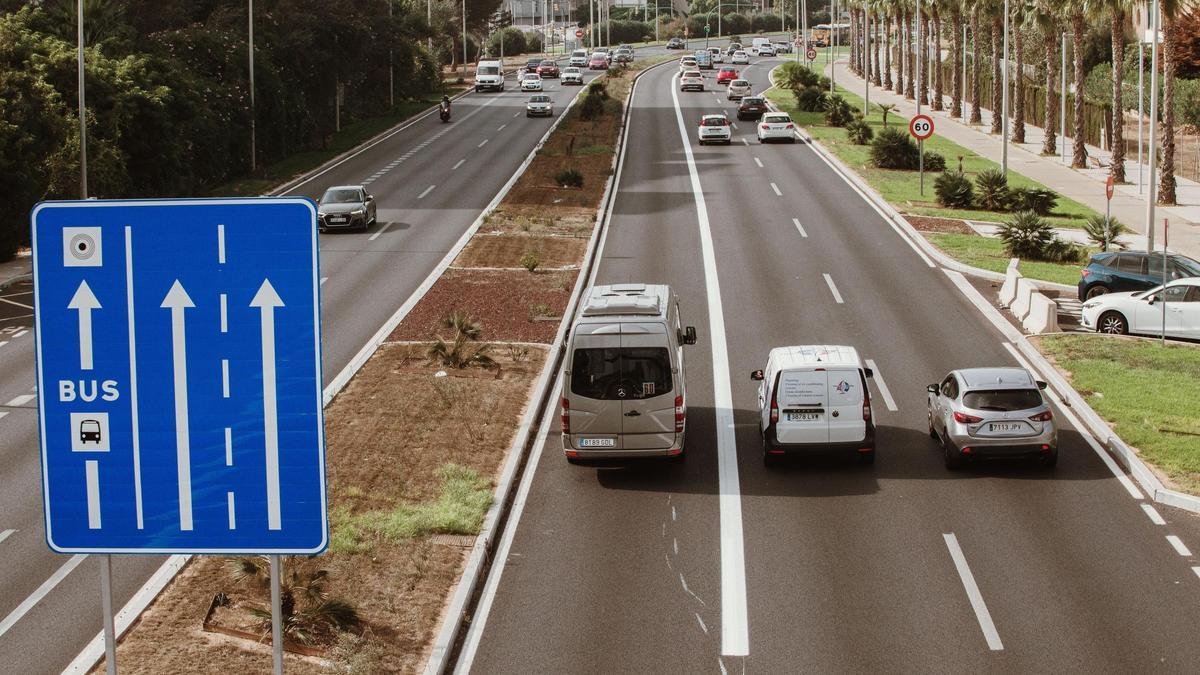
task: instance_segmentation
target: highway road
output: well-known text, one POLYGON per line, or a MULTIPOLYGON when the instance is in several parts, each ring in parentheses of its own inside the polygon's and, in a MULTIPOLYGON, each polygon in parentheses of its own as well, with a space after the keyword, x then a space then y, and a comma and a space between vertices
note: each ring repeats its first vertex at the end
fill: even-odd
MULTIPOLYGON (((552 123, 548 118, 525 118, 525 100, 512 76, 504 93, 471 94, 453 103, 453 121, 444 124, 434 115, 423 116, 377 143, 290 188, 285 194, 319 197, 327 186, 365 183, 378 200, 378 224, 366 232, 323 234, 320 239, 324 377, 328 383, 411 295, 499 191, 552 123)), ((99 563, 89 556, 60 556, 49 551, 44 540, 37 430, 31 300, 27 285, 0 293, 0 358, 0 506, 0 651, 6 672, 56 673, 62 670, 100 629, 99 563)), ((113 562, 115 607, 122 607, 166 559, 160 556, 119 556, 113 562)), ((546 87, 559 113, 580 89, 549 80, 546 87)), ((658 48, 641 50, 644 55, 662 51, 658 48)))
MULTIPOLYGON (((1058 406, 1061 457, 1056 470, 998 463, 950 473, 927 433, 924 386, 958 367, 1019 364, 999 333, 944 272, 916 251, 806 144, 758 145, 753 122, 738 122, 732 146, 700 148, 694 127, 702 114, 734 110, 719 94, 674 92, 672 66, 651 70, 637 84, 627 146, 596 281, 668 283, 678 291, 685 324, 697 325, 700 342, 686 351, 689 403, 687 461, 572 466, 562 456, 555 408, 548 413, 459 663, 459 673, 746 672, 1194 672, 1200 660, 1200 518, 1149 501, 1130 482, 1118 478, 1058 406), (775 345, 850 344, 874 364, 873 396, 879 457, 872 468, 830 457, 764 468, 756 417, 756 384, 748 378, 775 345)), ((748 69, 756 88, 766 88, 769 60, 748 69)))

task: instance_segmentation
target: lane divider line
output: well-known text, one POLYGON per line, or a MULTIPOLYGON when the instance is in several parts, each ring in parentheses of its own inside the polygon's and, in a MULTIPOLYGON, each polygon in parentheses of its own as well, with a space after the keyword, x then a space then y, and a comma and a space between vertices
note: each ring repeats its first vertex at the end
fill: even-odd
POLYGON ((778 196, 783 197, 782 193, 775 182, 771 182, 770 185, 772 189, 775 193, 778 196))
POLYGON ((6 404, 5 405, 9 407, 20 407, 31 401, 36 396, 28 394, 23 394, 15 397, 6 404))
POLYGON ((461 159, 456 163, 455 163, 451 169, 453 171, 458 169, 461 165, 465 163, 465 159, 461 159))
POLYGON ((22 617, 32 609, 80 564, 89 556, 85 554, 75 554, 57 570, 31 594, 6 616, 0 623, 0 638, 13 627, 22 617))
POLYGON ((8 529, 0 532, 0 543, 1 543, 10 536, 17 531, 14 529, 8 529))
POLYGON ((484 139, 483 141, 479 143, 477 147, 480 148, 487 144, 490 139, 484 139))
POLYGON ((1175 535, 1168 535, 1166 539, 1180 556, 1186 557, 1190 557, 1192 556, 1191 552, 1179 537, 1175 535))
POLYGON ((756 157, 753 157, 754 161, 760 169, 761 168, 765 168, 760 158, 756 157))
POLYGON ((833 296, 837 304, 844 304, 843 299, 834 283, 830 274, 824 272, 823 277, 833 296))
POLYGON ((799 221, 798 218, 792 218, 792 221, 802 238, 807 238, 808 235, 805 229, 799 221))
POLYGON ((866 364, 873 372, 873 379, 885 401, 887 408, 892 412, 898 412, 898 407, 888 387, 885 382, 877 365, 872 359, 867 359, 866 364))
POLYGON ((959 544, 955 534, 946 532, 943 536, 977 619, 990 650, 995 651, 1003 650, 1003 646, 990 614, 959 544))
POLYGON ((434 189, 436 188, 436 185, 431 185, 418 195, 418 199, 422 199, 434 189))
POLYGON ((392 222, 386 222, 381 228, 368 237, 368 241, 373 241, 380 237, 390 226, 392 222))
POLYGON ((1147 503, 1142 503, 1141 507, 1153 524, 1161 526, 1166 524, 1166 522, 1154 507, 1147 503))

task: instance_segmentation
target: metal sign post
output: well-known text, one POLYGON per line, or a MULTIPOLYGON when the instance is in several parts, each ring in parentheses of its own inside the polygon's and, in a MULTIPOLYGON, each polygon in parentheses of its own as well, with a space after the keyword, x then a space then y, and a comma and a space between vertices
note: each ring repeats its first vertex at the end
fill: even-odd
POLYGON ((100 560, 101 592, 102 597, 103 627, 107 675, 117 675, 115 647, 116 637, 114 622, 112 591, 111 556, 106 554, 98 556, 100 560))
POLYGON ((919 157, 919 193, 923 195, 924 182, 923 171, 923 141, 927 139, 933 135, 934 125, 932 118, 924 114, 918 114, 911 119, 909 125, 909 133, 918 141, 919 157))
POLYGON ((281 587, 282 563, 279 555, 270 555, 271 583, 272 631, 273 665, 275 675, 282 675, 283 669, 283 649, 281 587))
POLYGON ((1111 175, 1107 176, 1105 192, 1106 196, 1106 223, 1111 220, 1111 201, 1114 194, 1114 181, 1111 175))
POLYGON ((1164 218, 1163 253, 1162 278, 1162 306, 1161 310, 1162 314, 1162 330, 1160 338, 1160 345, 1165 347, 1165 331, 1167 307, 1167 277, 1168 261, 1167 257, 1168 249, 1168 235, 1169 223, 1168 219, 1164 218))

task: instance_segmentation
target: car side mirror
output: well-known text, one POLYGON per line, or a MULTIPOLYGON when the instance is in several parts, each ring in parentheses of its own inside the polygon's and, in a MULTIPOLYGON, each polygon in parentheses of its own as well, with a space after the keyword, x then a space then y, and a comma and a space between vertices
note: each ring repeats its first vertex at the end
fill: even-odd
POLYGON ((760 381, 764 380, 764 371, 761 369, 753 371, 750 376, 752 380, 756 381, 760 381))
POLYGON ((939 393, 940 389, 938 384, 929 384, 926 388, 927 392, 936 395, 939 393))
POLYGON ((1043 390, 1047 389, 1048 384, 1044 381, 1037 381, 1037 385, 1039 389, 1039 390, 1043 390))
POLYGON ((366 202, 370 202, 374 200, 374 198, 372 195, 368 194, 365 199, 366 202))
POLYGON ((873 378, 873 370, 870 368, 864 368, 864 373, 867 378, 873 378))
POLYGON ((684 328, 683 343, 686 345, 694 345, 697 341, 697 334, 694 326, 688 326, 684 328))

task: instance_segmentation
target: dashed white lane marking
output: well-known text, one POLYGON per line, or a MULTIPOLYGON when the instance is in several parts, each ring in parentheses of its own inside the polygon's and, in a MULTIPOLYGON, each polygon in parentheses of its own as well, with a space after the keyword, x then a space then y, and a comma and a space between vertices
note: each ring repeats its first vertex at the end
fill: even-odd
POLYGON ((841 296, 830 274, 824 272, 823 276, 837 304, 844 304, 841 296))
POLYGON ((17 531, 14 529, 8 529, 6 530, 0 531, 0 543, 1 543, 10 536, 17 531))
POLYGON ((749 141, 744 137, 742 137, 741 140, 742 141, 744 145, 749 146, 749 141))
POLYGON ((13 340, 14 339, 19 338, 25 335, 29 332, 26 328, 17 332, 12 335, 13 340))
POLYGON ((368 241, 374 241, 385 232, 389 229, 391 223, 387 222, 377 231, 371 235, 368 239, 368 241))
POLYGON ((1162 517, 1152 505, 1143 503, 1141 504, 1141 508, 1155 525, 1165 525, 1165 521, 1162 517))
POLYGON ((422 199, 434 189, 435 189, 436 185, 431 185, 418 195, 418 199, 422 199))
POLYGON ((320 280, 320 285, 324 286, 323 285, 324 283, 328 281, 329 277, 322 277, 320 280))
POLYGON ((672 508, 672 521, 677 521, 677 513, 676 509, 673 505, 672 508))
POLYGON ((793 218, 792 221, 795 226, 803 239, 808 237, 805 229, 799 221, 798 218, 793 218))
POLYGON ((9 414, 7 411, 0 411, 0 419, 1 419, 9 414))
POLYGON ((697 620, 702 630, 706 634, 708 634, 709 630, 701 617, 698 613, 694 613, 697 620))
POLYGON ((679 551, 678 543, 676 538, 673 538, 673 551, 675 555, 678 555, 679 551))
POLYGON ((1196 577, 1200 577, 1200 566, 1195 566, 1197 567, 1192 567, 1193 572, 1198 576, 1196 577))
POLYGON ((753 158, 759 168, 764 168, 764 166, 760 158, 756 157, 753 158))
POLYGON ((519 113, 514 113, 513 116, 514 118, 519 117, 517 116, 521 113, 517 112, 519 113))
POLYGON ((483 141, 479 143, 477 147, 480 148, 487 144, 490 139, 484 139, 483 141))
POLYGON ((776 183, 772 182, 770 185, 772 189, 775 193, 778 196, 782 197, 782 193, 778 187, 776 183))
POLYGON ((455 164, 453 166, 451 170, 455 170, 465 163, 465 159, 461 159, 455 164))
POLYGON ((889 390, 876 363, 871 359, 867 359, 866 363, 873 372, 873 379, 879 389, 882 396, 888 409, 893 412, 898 411, 898 407, 889 390))
POLYGON ((41 601, 48 594, 88 556, 83 554, 75 554, 57 570, 29 596, 0 622, 0 636, 2 636, 16 624, 24 615, 41 601))
POLYGON ((4 298, 0 298, 0 302, 4 302, 24 308, 33 310, 32 306, 21 303, 11 300, 4 298))
POLYGON ((497 131, 502 131, 508 125, 506 124, 508 123, 500 125, 497 129, 497 131))
POLYGON ((1174 535, 1168 535, 1166 539, 1180 556, 1187 557, 1191 557, 1191 552, 1178 536, 1174 535))
POLYGON ((956 535, 952 533, 947 533, 943 536, 959 575, 986 640, 990 650, 996 651, 1003 650, 1003 646, 988 610, 957 540, 956 535))
POLYGON ((35 396, 31 394, 24 394, 15 397, 6 404, 9 407, 19 407, 24 405, 35 398, 35 396))

